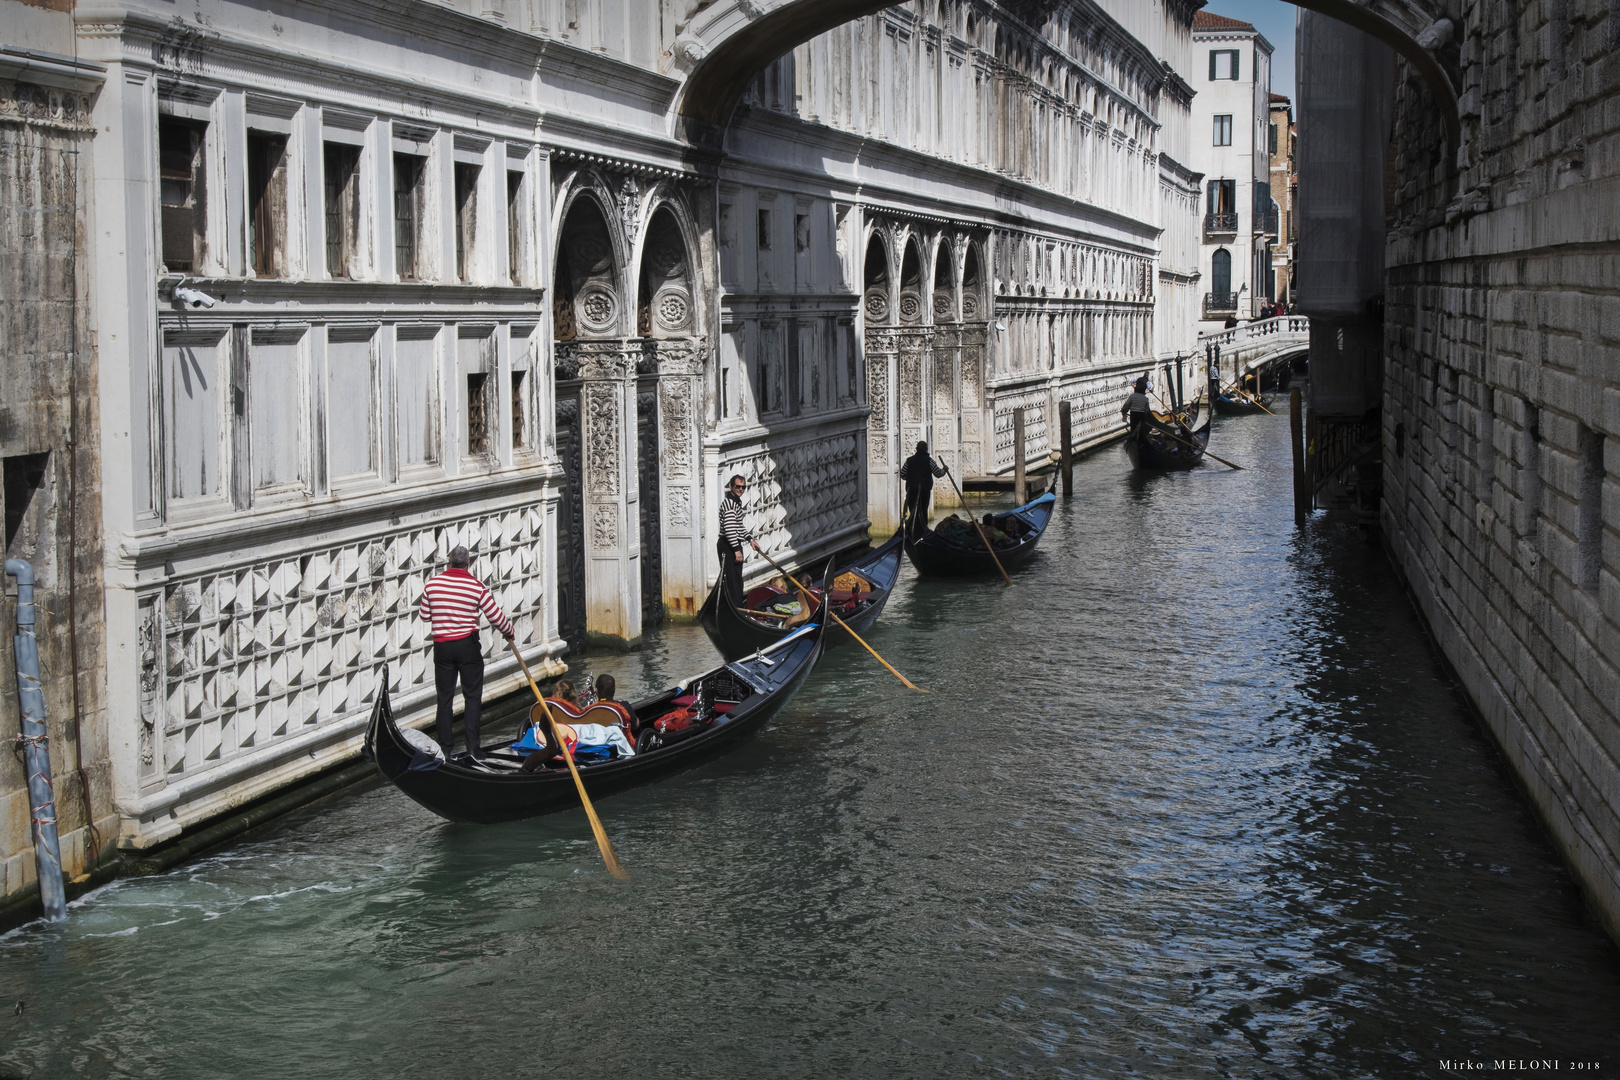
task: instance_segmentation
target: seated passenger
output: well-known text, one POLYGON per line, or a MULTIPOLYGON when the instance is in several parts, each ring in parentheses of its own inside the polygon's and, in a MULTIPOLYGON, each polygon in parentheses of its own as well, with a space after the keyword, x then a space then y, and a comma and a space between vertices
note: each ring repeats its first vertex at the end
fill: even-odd
POLYGON ((621 716, 620 724, 632 745, 639 731, 640 723, 631 704, 616 699, 616 680, 611 674, 603 674, 596 679, 595 688, 599 705, 606 706, 621 716))
POLYGON ((1010 546, 1011 538, 996 523, 994 515, 987 512, 982 519, 981 526, 984 533, 993 545, 1000 547, 1010 546))
POLYGON ((580 701, 578 691, 572 681, 567 679, 559 679, 554 687, 554 696, 548 697, 548 701, 554 708, 559 707, 569 716, 576 717, 582 714, 584 707, 580 701))
POLYGON ((975 538, 975 532, 970 525, 954 513, 940 522, 935 530, 942 540, 960 546, 967 546, 969 542, 975 538))
MULTIPOLYGON (((566 723, 553 717, 554 726, 576 762, 634 756, 635 750, 622 725, 622 716, 608 704, 599 703, 586 710, 583 721, 566 723), (612 722, 608 723, 589 722, 598 718, 612 722)), ((514 748, 524 751, 532 746, 536 749, 524 758, 521 768, 523 772, 534 772, 562 759, 560 753, 551 747, 536 707, 531 713, 532 725, 528 733, 514 748)))

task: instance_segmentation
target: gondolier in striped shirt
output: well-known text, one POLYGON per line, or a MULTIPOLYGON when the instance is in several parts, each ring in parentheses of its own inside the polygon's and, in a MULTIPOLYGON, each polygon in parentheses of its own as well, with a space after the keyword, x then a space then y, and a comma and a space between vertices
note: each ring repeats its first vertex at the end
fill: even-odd
POLYGON ((489 589, 469 572, 470 554, 465 546, 457 545, 449 553, 449 568, 427 581, 419 608, 421 618, 432 624, 437 700, 437 738, 448 757, 453 746, 452 723, 454 691, 459 677, 464 704, 464 722, 468 750, 475 758, 480 751, 481 700, 484 664, 477 628, 480 614, 509 642, 515 633, 512 623, 496 603, 489 589))
POLYGON ((915 453, 904 461, 899 473, 904 483, 905 496, 902 526, 910 537, 917 537, 927 526, 929 505, 934 479, 946 475, 947 470, 943 464, 936 464, 929 453, 927 443, 920 440, 917 444, 915 453))
POLYGON ((744 542, 749 543, 757 553, 759 545, 745 525, 742 497, 746 489, 746 480, 740 475, 734 475, 728 483, 726 493, 722 500, 719 513, 719 536, 717 545, 727 600, 736 608, 742 606, 744 594, 742 568, 745 555, 744 542))

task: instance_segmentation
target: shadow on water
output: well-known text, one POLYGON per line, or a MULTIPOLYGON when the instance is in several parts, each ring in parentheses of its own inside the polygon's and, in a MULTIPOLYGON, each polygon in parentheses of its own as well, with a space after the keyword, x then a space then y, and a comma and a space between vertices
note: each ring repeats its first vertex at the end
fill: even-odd
MULTIPOLYGON (((1293 530, 1285 418, 1217 420, 1217 450, 1250 468, 1133 475, 1117 446, 1083 460, 1037 557, 1016 582, 917 581, 907 570, 871 644, 931 694, 912 694, 854 648, 828 655, 807 689, 758 738, 703 768, 598 804, 632 882, 608 878, 578 813, 483 829, 441 822, 381 783, 325 800, 225 851, 162 877, 118 882, 77 902, 65 927, 29 926, 0 939, 0 1000, 27 1000, 22 1015, 0 1014, 0 1071, 35 1077, 461 1077, 486 1073, 583 1077, 1076 1076, 1438 1077, 1443 1058, 1614 1060, 1620 965, 1437 659, 1383 557, 1348 528, 1321 520, 1293 530)), ((633 696, 715 663, 700 630, 670 626, 643 652, 586 658, 633 696)))

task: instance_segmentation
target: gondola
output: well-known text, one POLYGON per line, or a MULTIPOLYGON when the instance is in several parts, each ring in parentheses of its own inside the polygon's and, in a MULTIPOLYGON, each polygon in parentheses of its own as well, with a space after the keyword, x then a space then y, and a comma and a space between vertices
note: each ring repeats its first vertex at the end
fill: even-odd
POLYGON ((1027 563, 1034 556, 1036 547, 1048 524, 1056 501, 1055 495, 1048 493, 1025 505, 993 517, 997 527, 1019 540, 1015 546, 996 548, 994 557, 982 548, 970 548, 951 543, 932 530, 906 542, 906 551, 918 573, 923 576, 963 576, 997 574, 997 560, 1008 572, 1027 563))
MULTIPOLYGON (((699 613, 699 622, 715 646, 726 658, 735 658, 772 644, 792 633, 797 621, 818 616, 820 601, 829 581, 810 586, 810 611, 775 615, 767 613, 777 605, 795 605, 797 591, 785 592, 771 584, 760 585, 749 591, 743 604, 748 614, 724 602, 724 575, 721 575, 699 613)), ((828 573, 834 611, 856 633, 864 636, 881 614, 900 571, 902 539, 898 536, 838 569, 828 573), (859 596, 853 591, 858 584, 859 596)), ((824 649, 833 649, 849 640, 849 632, 830 619, 824 649)))
POLYGON ((1176 439, 1164 430, 1151 424, 1143 424, 1134 432, 1127 435, 1125 442, 1127 453, 1134 467, 1149 470, 1176 470, 1193 468, 1202 460, 1210 436, 1210 422, 1208 418, 1200 428, 1191 431, 1190 424, 1195 422, 1196 413, 1192 413, 1184 427, 1170 418, 1151 413, 1160 423, 1176 427, 1176 439))
MULTIPOLYGON (((579 774, 593 800, 690 768, 734 748, 784 707, 815 667, 824 647, 820 623, 811 623, 759 653, 722 666, 633 706, 643 729, 643 752, 594 763, 579 762, 579 774), (660 745, 646 734, 654 720, 680 709, 697 709, 699 720, 685 737, 660 745)), ((464 752, 445 759, 425 733, 401 731, 391 711, 385 670, 366 737, 365 751, 382 775, 412 799, 439 816, 455 821, 488 824, 518 820, 580 806, 579 796, 567 768, 548 768, 528 773, 520 772, 524 754, 509 743, 485 750, 477 761, 464 752)), ((587 709, 582 721, 595 722, 587 709)))
POLYGON ((1233 397, 1221 392, 1215 399, 1213 411, 1221 415, 1239 415, 1262 414, 1269 410, 1263 406, 1269 406, 1269 399, 1264 397, 1257 399, 1245 397, 1233 397))

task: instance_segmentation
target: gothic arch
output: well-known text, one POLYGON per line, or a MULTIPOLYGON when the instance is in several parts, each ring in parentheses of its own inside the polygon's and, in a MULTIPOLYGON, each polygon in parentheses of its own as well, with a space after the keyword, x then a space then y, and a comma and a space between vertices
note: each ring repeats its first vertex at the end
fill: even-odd
POLYGON ((556 250, 553 261, 553 292, 554 336, 558 341, 621 335, 626 316, 623 289, 624 246, 622 236, 617 235, 602 192, 593 185, 580 185, 568 191, 565 198, 559 201, 556 250))
POLYGON ((905 324, 917 324, 923 321, 925 309, 923 290, 924 284, 921 245, 917 234, 911 234, 905 238, 899 278, 899 295, 897 303, 898 320, 905 324))
POLYGON ((890 247, 882 229, 874 226, 868 234, 863 266, 863 308, 868 324, 887 324, 894 318, 893 304, 890 294, 890 284, 892 280, 890 247))
POLYGON ((958 287, 958 270, 955 246, 950 237, 942 234, 937 240, 932 281, 932 316, 935 323, 953 323, 959 321, 958 287))
POLYGON ((964 254, 961 291, 961 318, 967 322, 982 321, 989 310, 985 289, 984 261, 981 252, 983 241, 968 241, 965 246, 966 250, 964 254))
POLYGON ((637 336, 658 338, 693 337, 700 334, 703 321, 697 295, 699 286, 691 254, 697 248, 690 225, 677 202, 666 198, 655 201, 637 247, 637 336))

